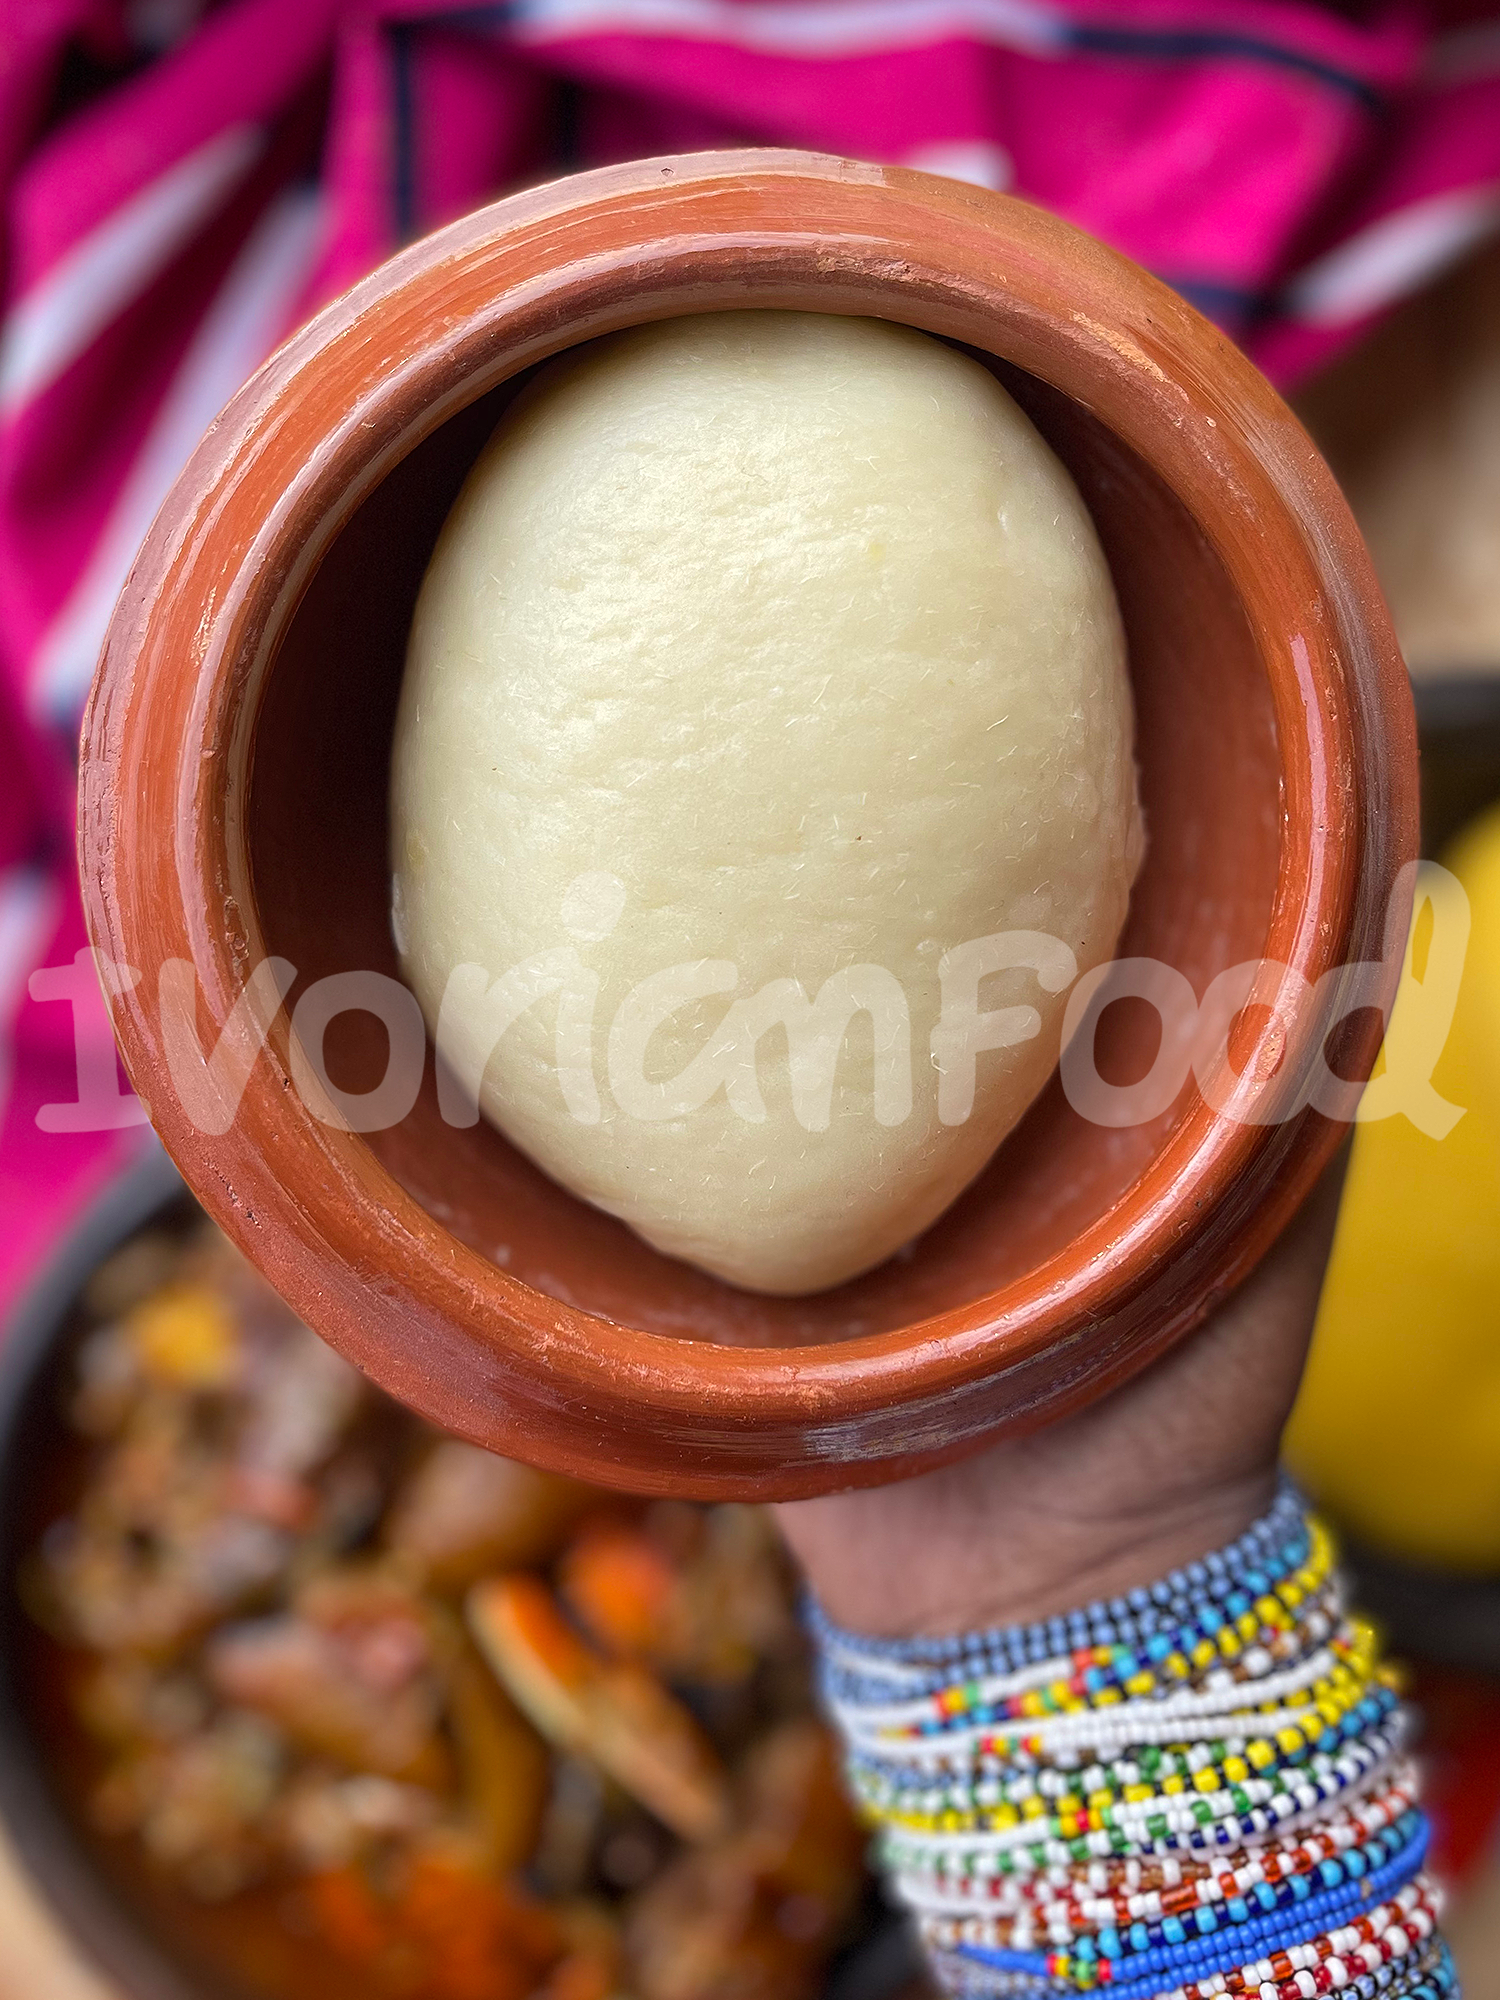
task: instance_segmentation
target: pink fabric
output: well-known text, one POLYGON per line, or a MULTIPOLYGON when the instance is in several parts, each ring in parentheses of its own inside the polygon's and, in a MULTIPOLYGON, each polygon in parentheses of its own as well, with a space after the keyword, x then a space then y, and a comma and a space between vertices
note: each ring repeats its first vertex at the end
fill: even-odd
MULTIPOLYGON (((1022 192, 1108 239, 1187 292, 1284 384, 1301 377, 1500 223, 1500 22, 1439 5, 1322 7, 1297 0, 520 0, 471 7, 430 0, 14 0, 0 27, 0 166, 6 311, 0 393, 0 1301, 12 1290, 59 1225, 139 1138, 139 1128, 69 1134, 41 1107, 75 1100, 79 1059, 70 1005, 27 996, 33 968, 69 964, 83 941, 71 865, 71 740, 108 606, 155 507, 212 414, 282 335, 409 237, 543 174, 656 152, 770 141, 922 166, 1022 192)), ((80 1022, 82 1042, 106 1034, 101 1007, 80 1022)))

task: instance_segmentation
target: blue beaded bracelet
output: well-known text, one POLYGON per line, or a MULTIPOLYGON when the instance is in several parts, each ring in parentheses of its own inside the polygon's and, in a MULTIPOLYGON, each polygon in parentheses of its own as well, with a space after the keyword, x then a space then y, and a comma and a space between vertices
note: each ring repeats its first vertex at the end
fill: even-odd
MULTIPOLYGON (((1098 1946, 1077 1947, 1076 1955, 1088 1961, 1118 1959, 1109 1988, 1114 2000, 1149 2000, 1163 1989, 1161 1974, 1176 1981, 1227 1971, 1302 1939, 1332 1930, 1392 1896, 1417 1875, 1428 1848, 1428 1830, 1424 1817, 1414 1814, 1418 1824, 1398 1853, 1361 1880, 1350 1880, 1322 1893, 1313 1892, 1302 1877, 1302 1892, 1272 1913, 1233 1928, 1213 1928, 1194 1936, 1187 1924, 1175 1919, 1178 1935, 1139 1951, 1120 1938, 1121 1953, 1106 1951, 1102 1934, 1098 1946)), ((997 1969, 1025 1974, 1045 1982, 1052 1978, 1047 1954, 964 1945, 956 1947, 964 1956, 997 1969)), ((1211 1905, 1200 1905, 1198 1917, 1215 1916, 1211 1905)))
POLYGON ((1247 1602, 1269 1590, 1307 1558, 1309 1540, 1302 1500, 1288 1481, 1283 1481, 1271 1509, 1236 1542, 1172 1573, 1159 1582, 1063 1616, 1022 1626, 940 1638, 878 1639, 841 1630, 808 1598, 804 1613, 836 1692, 845 1699, 881 1698, 870 1690, 838 1685, 844 1679, 899 1679, 903 1693, 930 1693, 952 1682, 1020 1671, 1087 1646, 1143 1647, 1160 1634, 1187 1633, 1205 1611, 1248 1593, 1247 1602), (860 1671, 842 1665, 841 1661, 858 1657, 860 1671))

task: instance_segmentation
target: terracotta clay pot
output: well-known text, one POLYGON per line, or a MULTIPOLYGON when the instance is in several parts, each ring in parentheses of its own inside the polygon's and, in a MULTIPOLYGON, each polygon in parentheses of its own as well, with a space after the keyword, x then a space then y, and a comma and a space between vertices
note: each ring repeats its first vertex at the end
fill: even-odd
MULTIPOLYGON (((279 953, 305 983, 341 969, 395 970, 388 920, 387 759, 409 613, 435 535, 469 465, 524 371, 563 347, 632 323, 716 307, 788 307, 894 318, 964 344, 991 362, 1071 468, 1100 527, 1128 627, 1150 848, 1121 950, 1180 968, 1199 994, 1219 970, 1264 956, 1306 977, 1381 955, 1392 881, 1415 849, 1415 749, 1407 682, 1364 550, 1332 479, 1292 416, 1238 351, 1178 298, 1121 257, 1023 203, 936 178, 794 153, 752 152, 634 163, 525 192, 405 251, 298 334, 235 399, 201 446, 154 527, 115 616, 84 731, 81 814, 83 885, 95 944, 144 976, 113 1003, 128 1071, 194 1192, 308 1321, 388 1389, 438 1423, 509 1454, 646 1491, 767 1497, 884 1480, 957 1456, 997 1431, 1075 1406, 1136 1370, 1199 1321, 1269 1245, 1334 1149, 1342 1129, 1314 1110, 1259 1124, 1215 1113, 1192 1083, 1151 1123, 1112 1130, 1079 1118, 1054 1083, 979 1180, 913 1250, 829 1294, 793 1301, 740 1293, 669 1259, 557 1188, 486 1126, 453 1131, 439 1119, 432 1079, 400 1125, 364 1136, 321 1121, 293 1084, 287 1013, 279 1014, 227 1132, 195 1130, 163 1054, 157 972, 172 957, 193 962, 204 1043, 221 1035, 252 965, 279 953)), ((1245 1076, 1299 1080, 1322 1046, 1327 1019, 1249 1010, 1233 1045, 1245 1076)), ((1160 1029, 1142 1002, 1108 1008, 1096 1039, 1100 1074, 1128 1082, 1150 1066, 1160 1029)), ((349 1090, 383 1073, 386 1032, 369 1013, 342 1014, 327 1035, 328 1074, 349 1090)), ((1368 1011, 1344 1022, 1337 1068, 1361 1076, 1373 1061, 1380 1020, 1368 1011)))

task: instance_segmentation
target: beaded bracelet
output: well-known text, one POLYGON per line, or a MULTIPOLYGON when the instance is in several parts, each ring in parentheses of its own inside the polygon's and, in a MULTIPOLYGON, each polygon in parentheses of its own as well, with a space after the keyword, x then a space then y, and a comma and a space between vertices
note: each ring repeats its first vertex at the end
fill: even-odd
POLYGON ((825 1700, 844 1737, 851 1782, 948 1990, 966 1996, 1062 1996, 1108 1989, 1115 2000, 1302 2000, 1332 1992, 1397 2000, 1452 2000, 1458 1985, 1437 1929, 1438 1895, 1423 1867, 1429 1835, 1406 1745, 1410 1721, 1369 1627, 1346 1611, 1330 1536, 1285 1483, 1267 1513, 1233 1544, 1143 1590, 1027 1627, 935 1640, 881 1641, 842 1631, 809 1605, 825 1700))
POLYGON ((1065 1838, 1171 1808, 1183 1796, 1225 1800, 1238 1812, 1246 1813, 1295 1782, 1290 1772, 1327 1763, 1338 1740, 1368 1732, 1396 1708, 1395 1694, 1382 1686, 1353 1699, 1331 1700, 1316 1717, 1283 1712, 1262 1719, 1285 1724, 1249 1739, 1242 1753, 1223 1737, 1196 1738, 1187 1749, 1156 1741, 1133 1746, 1134 1755, 1098 1758, 1084 1769, 1039 1765, 1032 1756, 1007 1768, 988 1743, 973 1755, 977 1778, 948 1757, 936 1772, 904 1771, 852 1749, 851 1766, 856 1786, 877 1818, 931 1833, 1004 1829, 1052 1815, 1052 1829, 1065 1838))
POLYGON ((1271 1508, 1234 1544, 1170 1574, 1160 1582, 1070 1614, 1029 1625, 947 1638, 884 1640, 842 1633, 813 1602, 807 1605, 808 1622, 819 1647, 831 1693, 841 1696, 843 1676, 924 1693, 992 1673, 1014 1672, 1090 1648, 1145 1647, 1163 1633, 1193 1632, 1203 1615, 1236 1618, 1303 1564, 1311 1551, 1310 1524, 1294 1488, 1284 1481, 1271 1508))
POLYGON ((1252 1902, 1264 1911, 1283 1900, 1282 1892, 1296 1876, 1314 1876, 1325 1888, 1361 1875, 1386 1857, 1388 1831, 1395 1830, 1398 1846, 1414 1828, 1415 1776, 1409 1771, 1389 1791, 1351 1811, 1345 1808, 1314 1831, 1218 1861, 1174 1855, 1119 1861, 1107 1870, 1094 1865, 1079 1879, 1061 1872, 1027 1884, 1005 1876, 979 1876, 934 1882, 911 1870, 904 1875, 906 1894, 915 1907, 988 1916, 998 1931, 1009 1923, 1011 1943, 1044 1927, 1051 1942, 1065 1942, 1077 1928, 1126 1929, 1195 1914, 1199 1905, 1223 1905, 1234 1922, 1248 1916, 1252 1902))
MULTIPOLYGON (((1434 1938, 1405 1960, 1389 1962, 1375 1971, 1355 1974, 1343 1987, 1310 1985, 1290 1988, 1302 2000, 1323 1990, 1341 1992, 1349 2000, 1459 2000, 1459 1985, 1451 1957, 1440 1939, 1434 1938)), ((1023 1991, 994 1983, 994 1975, 979 1971, 956 1955, 938 1950, 931 1954, 934 1971, 952 2000, 992 2000, 992 1996, 1023 1991)), ((1162 2000, 1200 2000, 1216 1992, 1213 1987, 1196 1985, 1162 1996, 1162 2000)), ((1276 1985, 1243 1987, 1245 1994, 1276 1993, 1276 1985)), ((1233 1989, 1221 1985, 1217 1993, 1229 1993, 1233 1989)), ((1117 2000, 1120 1989, 1115 1988, 1111 2000, 1117 2000)))
POLYGON ((949 1916, 960 1910, 985 1919, 994 1937, 1016 1949, 1032 1948, 1043 1933, 1054 1946, 1096 1933, 1106 1956, 1118 1955, 1115 1933, 1127 1934, 1132 1950, 1181 1941, 1183 1932, 1213 1930, 1225 1922, 1242 1924, 1274 1910, 1307 1902, 1316 1891, 1360 1881, 1385 1865, 1411 1840, 1423 1835, 1421 1817, 1409 1807, 1347 1851, 1335 1851, 1329 1841, 1313 1838, 1275 1849, 1277 1867, 1268 1874, 1262 1855, 1254 1854, 1218 1873, 1207 1871, 1173 1889, 1120 1898, 1079 1899, 1062 1893, 1004 1900, 981 1892, 929 1887, 924 1878, 907 1876, 907 1897, 918 1910, 928 1906, 949 1916))

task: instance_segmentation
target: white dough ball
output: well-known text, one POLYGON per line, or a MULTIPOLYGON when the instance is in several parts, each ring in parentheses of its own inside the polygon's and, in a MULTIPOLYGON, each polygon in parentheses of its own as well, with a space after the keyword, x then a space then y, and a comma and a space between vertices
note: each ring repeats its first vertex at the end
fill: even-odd
POLYGON ((1077 488, 1026 416, 983 365, 931 337, 888 322, 770 310, 669 320, 599 341, 547 369, 499 424, 446 522, 423 585, 411 634, 393 755, 393 917, 401 965, 446 1058, 445 1116, 485 1115, 554 1178, 666 1251, 740 1285, 778 1294, 820 1290, 875 1265, 930 1224, 977 1173, 1052 1073, 1070 978, 1113 955, 1141 848, 1124 636, 1108 569, 1077 488))

